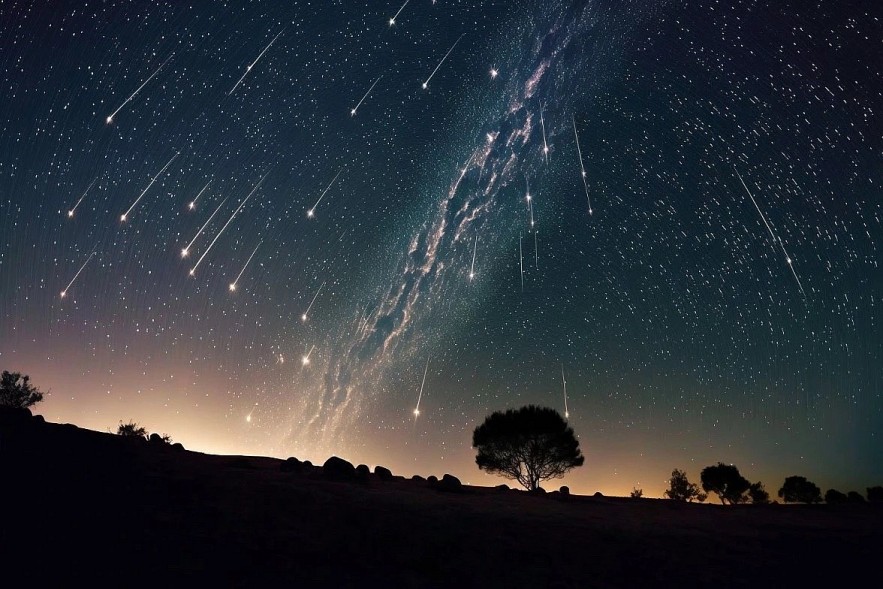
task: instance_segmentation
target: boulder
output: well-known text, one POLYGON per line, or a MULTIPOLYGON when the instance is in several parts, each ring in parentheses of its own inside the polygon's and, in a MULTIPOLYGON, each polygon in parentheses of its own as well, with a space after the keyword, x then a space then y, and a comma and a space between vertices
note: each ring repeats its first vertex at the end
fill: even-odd
POLYGON ((412 481, 419 482, 425 482, 426 478, 425 480, 424 477, 414 474, 411 478, 412 481))
POLYGON ((284 472, 301 472, 303 468, 303 463, 295 457, 290 457, 282 462, 280 466, 280 470, 284 472))
POLYGON ((561 486, 559 490, 559 492, 563 495, 568 495, 570 494, 570 490, 568 486, 561 486))
POLYGON ((449 474, 445 474, 435 487, 440 491, 449 492, 459 492, 462 488, 462 484, 458 478, 449 474))
POLYGON ((336 456, 333 456, 326 460, 322 467, 324 476, 333 480, 351 481, 355 479, 357 475, 355 467, 349 462, 336 456))
POLYGON ((374 470, 374 474, 380 479, 385 481, 392 480, 393 478, 392 472, 388 469, 382 466, 376 466, 374 470))

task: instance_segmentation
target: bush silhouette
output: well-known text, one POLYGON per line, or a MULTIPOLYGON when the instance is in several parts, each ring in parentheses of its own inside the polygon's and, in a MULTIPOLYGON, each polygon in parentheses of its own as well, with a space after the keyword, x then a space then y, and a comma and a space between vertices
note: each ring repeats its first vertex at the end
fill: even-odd
POLYGON ((788 503, 798 502, 807 503, 817 503, 822 501, 820 488, 813 483, 809 481, 804 477, 795 475, 786 478, 782 488, 778 492, 778 496, 788 503))
POLYGON ((689 482, 685 472, 678 469, 674 469, 671 474, 669 485, 669 489, 664 492, 665 496, 672 500, 690 502, 695 501, 704 502, 708 495, 699 490, 697 484, 689 482))
POLYGON ((716 493, 719 497, 722 504, 733 504, 744 503, 749 499, 747 494, 752 484, 740 474, 737 467, 719 462, 717 465, 704 468, 700 475, 703 491, 716 493))
POLYGON ((824 501, 828 504, 837 504, 846 503, 848 499, 847 495, 841 492, 834 489, 830 489, 826 491, 824 497, 824 501))
POLYGON ((876 486, 872 487, 868 487, 866 490, 868 502, 876 504, 883 504, 883 486, 876 486))
POLYGON ((116 434, 126 437, 137 437, 145 439, 147 438, 147 430, 143 427, 133 421, 124 424, 121 420, 116 434))
POLYGON ((43 393, 30 384, 30 377, 16 372, 10 372, 4 370, 0 379, 0 406, 18 408, 22 409, 27 408, 43 400, 43 393))
POLYGON ((516 410, 510 409, 504 412, 495 412, 486 418, 484 422, 474 430, 472 446, 477 449, 476 462, 479 468, 490 473, 497 473, 517 481, 528 490, 537 490, 541 481, 561 477, 569 470, 585 463, 573 431, 559 413, 553 409, 529 405, 516 410))
POLYGON ((847 498, 848 502, 853 503, 858 503, 862 504, 866 502, 864 497, 859 493, 855 491, 848 491, 847 498))
POLYGON ((643 490, 638 488, 633 488, 633 489, 630 493, 630 497, 635 499, 639 499, 643 497, 643 490))
POLYGON ((769 493, 765 489, 760 481, 752 484, 751 485, 748 490, 748 494, 753 504, 765 504, 769 503, 769 493))

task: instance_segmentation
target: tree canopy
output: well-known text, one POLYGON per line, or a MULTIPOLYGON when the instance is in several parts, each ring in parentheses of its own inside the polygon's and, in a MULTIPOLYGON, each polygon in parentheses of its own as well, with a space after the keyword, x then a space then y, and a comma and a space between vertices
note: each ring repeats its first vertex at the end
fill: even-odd
POLYGON ((672 500, 690 502, 695 501, 704 502, 708 495, 699 490, 696 484, 689 481, 685 472, 678 469, 674 469, 671 474, 668 490, 664 491, 665 496, 672 500))
POLYGON ((0 379, 0 406, 18 408, 27 408, 43 400, 43 393, 30 384, 30 377, 16 372, 10 372, 4 370, 0 379))
POLYGON ((702 471, 700 477, 703 490, 707 492, 713 492, 719 496, 721 503, 726 504, 734 504, 743 503, 748 500, 748 492, 752 484, 740 474, 737 466, 720 463, 716 465, 705 467, 702 471))
POLYGON ((141 426, 135 422, 131 421, 124 424, 121 420, 116 434, 126 437, 134 437, 147 438, 147 431, 145 427, 141 426))
POLYGON ((541 481, 561 477, 570 469, 583 465, 584 459, 573 430, 555 409, 529 405, 521 408, 492 413, 473 433, 473 447, 477 449, 476 463, 480 469, 516 480, 528 490, 537 490, 541 481))
POLYGON ((802 476, 794 476, 786 477, 782 488, 778 492, 778 496, 786 502, 816 503, 821 502, 822 498, 819 487, 802 476))

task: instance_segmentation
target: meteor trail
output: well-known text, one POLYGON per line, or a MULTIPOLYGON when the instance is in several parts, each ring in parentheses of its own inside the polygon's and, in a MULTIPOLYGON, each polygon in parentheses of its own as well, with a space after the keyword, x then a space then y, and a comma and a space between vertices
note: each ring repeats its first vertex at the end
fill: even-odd
POLYGON ((546 164, 548 164, 548 158, 549 148, 547 144, 543 110, 545 109, 543 104, 540 111, 541 124, 543 140, 543 151, 546 164))
POLYGON ((314 206, 307 211, 307 218, 313 218, 314 216, 315 209, 335 182, 342 171, 342 167, 332 180, 321 194, 319 198, 314 205, 314 206))
POLYGON ((186 247, 182 249, 181 254, 182 258, 189 256, 189 250, 193 244, 206 227, 221 208, 228 198, 224 198, 221 202, 216 209, 209 218, 203 225, 199 230, 196 235, 186 247))
POLYGON ((521 290, 523 294, 524 281, 523 277, 524 273, 523 264, 522 236, 519 236, 519 254, 520 264, 521 286, 521 290))
POLYGON ((306 323, 310 310, 318 296, 325 284, 325 281, 323 281, 310 303, 306 311, 302 315, 302 321, 306 323))
POLYGON ((415 417, 415 418, 420 415, 419 405, 420 405, 425 384, 425 380, 427 375, 430 358, 427 356, 427 361, 425 367, 423 378, 421 384, 418 395, 417 403, 415 408, 413 412, 415 417))
POLYGON ((71 287, 77 278, 95 254, 95 249, 93 249, 89 256, 77 272, 65 289, 61 291, 60 296, 63 299, 67 294, 67 292, 71 287))
POLYGON ((581 170, 581 176, 587 199, 589 215, 593 215, 593 211, 589 195, 586 178, 586 172, 584 166, 579 140, 579 136, 578 134, 574 115, 573 120, 573 125, 579 157, 581 170))
POLYGON ((276 40, 284 31, 284 29, 279 32, 261 52, 257 57, 251 64, 247 66, 246 70, 230 91, 228 92, 228 96, 230 96, 242 82, 251 70, 273 44, 276 40))
POLYGON ((242 269, 233 282, 229 285, 229 289, 231 292, 235 292, 237 287, 238 282, 248 266, 261 244, 261 240, 250 255, 242 269))
POLYGON ((410 0, 406 0, 395 15, 391 18, 389 20, 389 26, 391 27, 395 25, 395 21, 396 19, 405 7, 406 7, 410 0))
POLYGON ((240 204, 228 220, 215 237, 206 250, 201 256, 194 267, 189 272, 190 276, 194 276, 197 269, 205 257, 211 250, 218 239, 233 220, 238 213, 260 186, 269 173, 269 170, 261 179, 244 200, 240 204))
POLYGON ((796 282, 803 297, 807 298, 801 282, 793 266, 793 261, 786 250, 783 241, 775 235, 772 230, 764 215, 746 184, 739 173, 737 168, 734 165, 734 170, 742 185, 755 207, 759 214, 773 241, 774 250, 776 242, 780 246, 785 257, 785 260, 796 282))
POLYGON ((315 348, 314 344, 307 353, 302 357, 301 362, 302 360, 302 365, 305 366, 309 364, 310 362, 310 357, 312 353, 312 352, 315 348))
POLYGON ((168 62, 174 54, 173 52, 159 67, 156 71, 152 74, 112 113, 106 118, 106 124, 112 124, 115 116, 120 110, 138 94, 141 90, 168 62))
POLYGON ((177 152, 161 170, 153 177, 151 181, 125 213, 121 215, 121 222, 125 222, 128 216, 134 208, 143 197, 160 175, 162 175, 180 153, 181 152, 177 152))
POLYGON ((564 404, 565 412, 565 418, 569 418, 569 413, 567 404, 567 400, 566 381, 565 379, 563 363, 561 365, 561 371, 563 387, 564 404))
POLYGON ((463 33, 452 46, 441 60, 433 71, 430 75, 422 85, 423 90, 427 89, 428 85, 432 78, 456 46, 466 33, 463 33))
POLYGON ((90 184, 76 203, 73 208, 68 211, 68 217, 71 218, 74 216, 76 210, 87 194, 97 180, 97 176, 90 184))
POLYGON ((352 116, 356 115, 358 109, 371 92, 375 86, 383 76, 381 74, 374 82, 355 107, 350 111, 352 116))
POLYGON ((209 180, 207 184, 203 187, 193 200, 189 203, 188 208, 190 210, 194 210, 196 207, 196 203, 198 199, 207 188, 211 184, 212 180, 209 180))
POLYGON ((472 280, 474 279, 474 265, 476 256, 477 246, 478 235, 476 233, 475 239, 471 266, 469 274, 469 279, 472 280))
POLYGON ((528 204, 530 217, 530 223, 532 229, 535 224, 533 212, 532 199, 529 188, 529 181, 526 176, 526 200, 528 204))

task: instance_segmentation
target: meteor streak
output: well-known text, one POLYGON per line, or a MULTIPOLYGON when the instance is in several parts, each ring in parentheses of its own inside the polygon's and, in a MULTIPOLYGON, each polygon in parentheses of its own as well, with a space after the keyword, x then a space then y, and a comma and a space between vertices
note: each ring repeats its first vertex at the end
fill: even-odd
POLYGON ((313 218, 314 216, 315 210, 325 195, 335 182, 342 171, 342 167, 332 180, 321 194, 319 198, 314 205, 314 206, 307 211, 307 218, 313 218))
POLYGON ((194 210, 196 207, 196 203, 198 199, 207 188, 211 184, 212 180, 209 180, 207 184, 203 187, 193 200, 189 203, 188 208, 190 210, 194 210))
POLYGON ((526 176, 526 200, 528 204, 529 211, 530 217, 530 223, 532 229, 535 224, 534 216, 533 214, 532 197, 530 193, 529 186, 529 181, 526 176))
POLYGON ((383 76, 381 74, 374 82, 358 103, 350 112, 352 117, 356 115, 358 109, 371 92, 375 86, 383 76))
POLYGON ((803 297, 807 298, 801 282, 793 266, 793 261, 785 248, 784 244, 781 239, 776 236, 773 232, 763 213, 757 203, 735 166, 734 170, 742 185, 755 207, 759 214, 773 241, 774 250, 777 242, 781 248, 790 271, 796 282, 803 297))
POLYGON ((428 356, 426 364, 423 377, 419 391, 418 397, 416 406, 413 412, 416 419, 420 414, 419 406, 422 398, 422 394, 424 389, 430 359, 428 356))
POLYGON ((523 256, 522 243, 522 236, 519 236, 519 252, 520 266, 521 286, 521 290, 523 294, 524 280, 523 256))
POLYGON ((315 348, 314 344, 307 353, 301 358, 302 364, 303 366, 307 366, 310 362, 310 357, 312 353, 312 352, 315 348))
POLYGON ((302 314, 301 318, 303 322, 307 322, 308 315, 314 303, 325 284, 325 281, 323 281, 310 303, 306 311, 302 314))
POLYGON ((97 180, 97 176, 90 184, 76 203, 67 213, 68 217, 71 218, 74 216, 76 210, 87 194, 97 180))
POLYGON ((425 91, 428 87, 428 84, 432 78, 456 46, 466 33, 463 33, 455 42, 438 64, 428 78, 423 82, 422 87, 425 91))
POLYGON ((194 267, 189 272, 190 276, 194 276, 197 269, 205 257, 211 250, 218 239, 233 220, 238 213, 260 186, 269 173, 269 170, 261 179, 244 200, 240 204, 228 220, 215 237, 206 250, 201 256, 194 267))
POLYGON ((203 225, 199 230, 196 235, 186 247, 182 249, 181 253, 181 257, 184 258, 189 255, 189 250, 193 244, 206 227, 221 208, 228 198, 224 198, 206 222, 203 225))
POLYGON ((77 272, 65 289, 61 291, 60 296, 62 298, 66 297, 68 291, 71 287, 75 281, 95 254, 95 249, 93 249, 89 256, 77 272))
POLYGON ((469 274, 469 279, 472 280, 474 279, 474 265, 476 256, 477 246, 478 235, 476 233, 475 239, 471 266, 469 274))
POLYGON ((160 175, 162 175, 180 153, 179 152, 174 155, 164 167, 153 177, 151 181, 125 213, 121 215, 120 222, 126 222, 128 216, 134 208, 143 197, 160 175))
POLYGON ((284 31, 284 29, 279 32, 261 52, 257 57, 251 64, 247 66, 246 70, 230 91, 228 92, 228 96, 230 96, 242 82, 251 70, 284 31))
POLYGON ((112 124, 115 116, 123 107, 135 97, 152 78, 156 76, 159 72, 174 55, 173 52, 159 67, 156 71, 152 74, 112 113, 106 118, 106 124, 112 124))
POLYGON ((229 289, 231 292, 235 292, 237 287, 238 282, 248 266, 261 244, 261 240, 250 255, 242 269, 233 282, 229 285, 229 289))
POLYGON ((561 365, 561 371, 563 387, 564 404, 565 412, 565 418, 569 418, 569 413, 567 404, 567 400, 566 381, 565 379, 563 363, 561 365))
POLYGON ((574 115, 573 120, 573 126, 577 145, 581 171, 581 176, 587 199, 589 216, 593 214, 593 211, 586 179, 586 172, 584 166, 578 134, 574 115))
POLYGON ((404 3, 393 17, 389 19, 389 26, 391 27, 395 25, 396 23, 396 19, 405 7, 406 7, 410 0, 406 0, 404 3))
POLYGON ((544 157, 547 165, 548 163, 548 157, 549 149, 546 138, 546 134, 544 122, 544 116, 543 112, 544 108, 544 104, 540 110, 541 126, 542 130, 543 142, 544 147, 543 148, 544 157))

